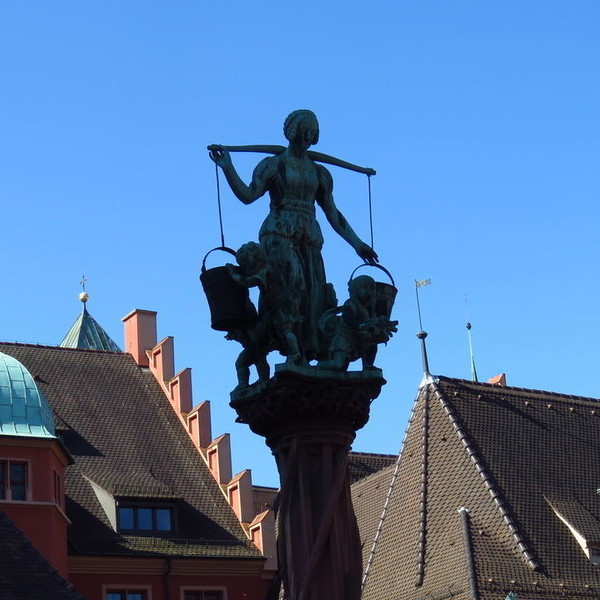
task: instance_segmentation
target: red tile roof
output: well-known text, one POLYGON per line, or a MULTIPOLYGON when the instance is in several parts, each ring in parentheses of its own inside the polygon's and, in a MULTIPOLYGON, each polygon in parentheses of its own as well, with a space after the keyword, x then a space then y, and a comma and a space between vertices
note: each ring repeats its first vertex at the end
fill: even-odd
POLYGON ((77 554, 140 555, 170 555, 204 557, 231 557, 260 559, 261 555, 248 539, 235 515, 152 374, 136 365, 131 356, 122 353, 2 343, 0 351, 15 357, 29 369, 53 410, 57 432, 74 458, 75 464, 67 468, 66 477, 67 513, 72 522, 69 532, 70 552, 77 554), (122 535, 114 530, 94 491, 91 481, 115 496, 143 499, 172 499, 176 502, 178 528, 176 532, 155 537, 122 535))

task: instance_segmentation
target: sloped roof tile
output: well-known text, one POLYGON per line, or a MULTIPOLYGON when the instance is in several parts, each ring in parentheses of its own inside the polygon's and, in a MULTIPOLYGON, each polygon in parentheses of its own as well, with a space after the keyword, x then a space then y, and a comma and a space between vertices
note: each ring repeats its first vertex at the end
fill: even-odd
POLYGON ((128 554, 260 558, 258 550, 251 544, 222 493, 153 376, 136 365, 131 356, 121 353, 14 344, 0 344, 0 350, 19 359, 36 378, 54 413, 56 430, 76 462, 66 472, 67 513, 72 522, 69 533, 70 551, 77 554, 128 554), (90 480, 111 489, 115 495, 163 498, 170 495, 177 497, 178 530, 171 535, 152 537, 127 536, 114 531, 92 487, 90 480))
POLYGON ((0 597, 4 600, 83 600, 82 596, 75 592, 73 588, 52 568, 8 517, 0 511, 0 538, 2 542, 2 550, 0 554, 0 597))
POLYGON ((469 508, 469 523, 478 593, 481 600, 501 600, 512 590, 520 600, 600 597, 600 575, 547 502, 546 497, 557 497, 581 505, 580 518, 586 515, 588 526, 600 517, 600 498, 596 492, 600 481, 600 404, 598 400, 518 388, 510 388, 441 377, 420 391, 399 464, 399 474, 388 499, 381 489, 390 486, 393 471, 391 467, 353 485, 353 496, 367 560, 370 556, 370 568, 363 595, 364 600, 448 598, 469 598, 464 539, 460 531, 458 508, 469 508), (388 502, 385 520, 373 519, 367 505, 388 502), (424 571, 420 583, 417 569, 422 558, 424 571), (379 490, 368 489, 379 484, 379 490))

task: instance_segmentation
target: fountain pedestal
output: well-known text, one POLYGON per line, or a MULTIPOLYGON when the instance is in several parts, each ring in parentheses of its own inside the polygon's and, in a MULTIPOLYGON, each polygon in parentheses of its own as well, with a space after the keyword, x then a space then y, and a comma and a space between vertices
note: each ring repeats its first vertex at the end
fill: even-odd
POLYGON ((360 600, 362 565, 361 548, 357 525, 351 500, 347 466, 350 447, 357 431, 368 422, 370 403, 378 396, 385 381, 380 370, 375 368, 360 372, 344 373, 320 370, 313 367, 287 367, 280 364, 271 380, 232 393, 231 405, 238 414, 238 422, 247 423, 252 431, 264 437, 276 459, 281 485, 278 513, 278 549, 279 571, 287 600, 360 600))

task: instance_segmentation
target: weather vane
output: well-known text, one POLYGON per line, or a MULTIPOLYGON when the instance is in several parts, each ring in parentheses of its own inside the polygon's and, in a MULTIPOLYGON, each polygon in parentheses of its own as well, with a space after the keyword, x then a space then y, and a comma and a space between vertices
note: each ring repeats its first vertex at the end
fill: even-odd
POLYGON ((82 280, 81 278, 80 284, 82 287, 82 291, 79 295, 79 299, 83 302, 85 303, 89 299, 89 295, 86 291, 86 283, 88 280, 85 275, 82 275, 82 280))

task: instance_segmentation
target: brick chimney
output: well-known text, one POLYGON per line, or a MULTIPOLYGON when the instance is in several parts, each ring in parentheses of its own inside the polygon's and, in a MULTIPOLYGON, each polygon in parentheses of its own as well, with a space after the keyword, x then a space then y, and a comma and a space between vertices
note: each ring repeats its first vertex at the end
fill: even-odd
POLYGON ((149 359, 146 351, 151 350, 156 346, 157 340, 156 312, 139 309, 135 309, 121 319, 124 323, 125 352, 131 354, 138 365, 148 367, 149 365, 149 359))
POLYGON ((507 385, 506 380, 506 376, 505 372, 500 374, 493 377, 488 380, 488 383, 500 386, 505 386, 507 385))

